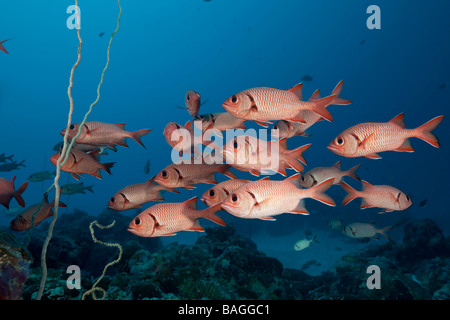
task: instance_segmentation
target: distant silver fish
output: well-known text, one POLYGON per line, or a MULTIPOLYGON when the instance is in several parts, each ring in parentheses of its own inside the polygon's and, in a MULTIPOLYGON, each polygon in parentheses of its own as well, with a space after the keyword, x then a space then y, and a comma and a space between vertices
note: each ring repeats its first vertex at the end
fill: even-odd
POLYGON ((46 171, 36 172, 30 175, 27 179, 28 181, 33 182, 39 182, 51 179, 57 173, 55 172, 49 172, 48 170, 46 171))
POLYGON ((85 194, 84 190, 88 190, 93 193, 93 185, 89 186, 84 186, 84 185, 83 181, 82 183, 68 184, 61 186, 61 193, 64 194, 71 194, 80 193, 85 194))
POLYGON ((15 161, 10 162, 0 165, 0 171, 11 171, 19 168, 23 166, 23 167, 27 167, 24 165, 24 161, 26 160, 24 160, 19 163, 18 163, 15 161))

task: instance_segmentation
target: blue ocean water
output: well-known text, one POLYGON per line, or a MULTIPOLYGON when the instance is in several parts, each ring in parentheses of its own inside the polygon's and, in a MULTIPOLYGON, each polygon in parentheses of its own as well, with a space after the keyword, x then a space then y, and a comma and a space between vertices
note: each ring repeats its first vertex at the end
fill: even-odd
MULTIPOLYGON (((61 200, 69 206, 60 210, 62 214, 78 209, 96 215, 105 210, 110 197, 124 186, 145 181, 171 163, 171 149, 164 139, 163 128, 172 121, 182 124, 191 119, 187 112, 176 107, 184 104, 184 95, 190 89, 198 91, 206 101, 199 113, 224 112, 221 103, 231 95, 248 88, 263 86, 288 89, 301 81, 305 74, 314 79, 303 84, 304 96, 308 97, 318 88, 324 95, 330 92, 340 80, 345 80, 342 97, 352 100, 351 106, 330 106, 333 122, 322 121, 308 130, 312 137, 294 137, 287 140, 290 149, 309 143, 313 146, 305 152, 306 171, 318 166, 330 166, 341 160, 344 170, 360 163, 359 175, 370 183, 393 185, 412 197, 413 205, 405 211, 378 215, 378 209, 359 210, 359 199, 344 207, 340 204, 346 192, 335 186, 327 192, 337 203, 336 209, 307 199, 310 216, 281 214, 275 222, 240 220, 222 211, 221 216, 238 227, 239 231, 255 240, 259 248, 280 259, 286 266, 300 268, 305 261, 313 258, 321 261, 324 268, 333 265, 337 239, 330 235, 326 222, 333 217, 349 223, 354 221, 375 222, 378 227, 393 225, 402 218, 412 221, 428 218, 434 220, 447 236, 450 231, 450 219, 448 215, 448 159, 450 155, 447 118, 434 132, 441 144, 439 150, 418 139, 411 139, 415 153, 384 152, 381 160, 340 157, 325 148, 330 141, 349 126, 364 122, 386 122, 404 111, 407 128, 414 128, 439 115, 447 115, 450 81, 449 2, 444 0, 430 2, 382 1, 271 1, 175 0, 171 1, 122 1, 123 11, 119 31, 114 38, 100 99, 88 119, 110 123, 125 123, 128 131, 150 128, 152 132, 142 138, 146 149, 129 139, 129 148, 120 147, 102 158, 102 162, 115 162, 111 176, 102 171, 102 180, 86 175, 82 180, 85 185, 94 185, 94 193, 63 195, 61 200), (303 238, 306 229, 319 234, 321 244, 299 254, 292 249, 294 241, 303 238), (370 15, 365 11, 373 3, 381 8, 381 29, 368 29, 366 23, 370 15), (150 174, 144 174, 144 165, 148 159, 151 163, 150 174), (282 235, 288 225, 290 234, 282 235)), ((15 175, 17 189, 32 172, 56 169, 49 161, 53 146, 63 139, 59 132, 67 126, 69 72, 75 62, 78 42, 75 29, 69 29, 65 23, 71 14, 65 11, 74 1, 58 0, 36 2, 18 0, 0 4, 0 40, 11 39, 3 44, 10 54, 0 53, 0 153, 13 154, 16 161, 25 160, 26 167, 8 172, 0 172, 0 176, 9 180, 15 175)), ((115 29, 118 10, 116 1, 80 1, 82 49, 80 66, 75 71, 73 88, 74 108, 73 123, 80 122, 95 98, 100 75, 106 61, 106 51, 111 32, 115 29)), ((51 181, 30 184, 23 196, 28 205, 38 203, 51 181)), ((179 202, 201 194, 212 186, 203 184, 194 190, 181 190, 180 194, 164 193, 167 202, 179 202)), ((177 236, 163 239, 164 243, 174 242, 192 243, 202 234, 181 232, 177 236)), ((60 184, 77 182, 67 173, 63 172, 60 184)), ((339 246, 351 248, 361 246, 345 239, 339 246)), ((390 233, 393 239, 401 240, 402 232, 394 229, 390 233)), ((250 174, 234 170, 239 178, 255 179, 250 174)), ((136 216, 136 210, 128 210, 130 221, 136 216)), ((0 216, 1 224, 8 225, 9 219, 0 216)), ((203 226, 213 226, 209 221, 202 221, 203 226)), ((227 179, 219 174, 219 182, 227 179)))

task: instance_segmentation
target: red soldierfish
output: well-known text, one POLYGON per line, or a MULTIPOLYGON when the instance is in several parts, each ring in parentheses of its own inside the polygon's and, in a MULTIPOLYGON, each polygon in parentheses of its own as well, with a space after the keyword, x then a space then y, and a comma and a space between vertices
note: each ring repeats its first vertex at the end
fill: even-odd
MULTIPOLYGON (((74 142, 99 146, 107 144, 109 146, 119 145, 127 147, 126 138, 132 138, 142 146, 146 148, 140 138, 151 131, 151 129, 145 129, 133 132, 125 131, 125 124, 122 123, 110 124, 97 121, 86 121, 82 128, 80 135, 74 142)), ((69 135, 68 138, 73 139, 78 132, 80 123, 70 125, 69 135)), ((65 129, 62 129, 61 135, 65 135, 65 129)))
POLYGON ((349 128, 344 131, 340 134, 331 142, 327 148, 339 155, 346 157, 358 157, 362 156, 373 159, 382 159, 377 153, 385 151, 398 151, 413 152, 414 150, 411 146, 409 138, 414 137, 418 138, 437 148, 439 147, 438 139, 431 133, 441 122, 444 116, 439 116, 434 118, 417 128, 413 129, 406 129, 404 121, 404 113, 402 113, 386 123, 362 123, 349 128))
POLYGON ((184 163, 176 164, 174 163, 169 165, 165 168, 156 176, 154 181, 164 186, 171 188, 178 188, 195 189, 194 184, 205 183, 218 184, 214 173, 219 172, 231 178, 237 178, 235 174, 230 169, 230 165, 226 164, 208 164, 204 163, 198 164, 194 163, 190 164, 184 163))
POLYGON ((341 185, 348 194, 343 201, 343 205, 347 204, 351 201, 357 198, 362 198, 361 209, 376 207, 385 209, 380 212, 381 213, 390 212, 395 210, 399 211, 407 209, 412 203, 410 197, 394 187, 386 185, 373 185, 362 179, 363 187, 362 191, 356 190, 344 182, 340 182, 341 185))
MULTIPOLYGON (((99 163, 99 150, 93 151, 95 152, 86 153, 80 150, 72 148, 65 164, 61 168, 61 170, 71 173, 75 179, 79 180, 82 174, 89 174, 101 179, 100 169, 104 170, 110 175, 110 169, 114 164, 114 162, 110 163, 99 163)), ((50 160, 52 164, 57 165, 57 162, 60 156, 59 152, 51 156, 50 160)))
POLYGON ((142 207, 141 206, 145 203, 151 201, 165 201, 161 194, 161 191, 169 191, 179 193, 179 191, 174 189, 162 186, 154 182, 155 177, 153 177, 146 182, 129 185, 122 189, 117 192, 110 200, 107 207, 110 209, 119 211, 142 207))
POLYGON ((329 178, 334 178, 333 184, 338 184, 344 176, 349 176, 359 181, 362 181, 356 173, 356 171, 360 166, 360 164, 346 171, 340 171, 341 165, 341 160, 331 167, 317 167, 305 173, 300 179, 300 184, 305 188, 309 188, 316 185, 325 180, 329 178))
POLYGON ((248 120, 253 120, 261 125, 266 126, 271 123, 271 120, 284 120, 296 122, 306 122, 300 111, 305 110, 310 110, 318 114, 329 121, 332 121, 332 117, 326 107, 332 103, 336 95, 332 95, 318 100, 309 102, 301 101, 302 97, 302 85, 301 83, 288 90, 283 90, 266 87, 260 87, 245 90, 229 97, 222 105, 227 111, 236 117, 248 120))
POLYGON ((24 207, 25 206, 25 202, 21 195, 25 190, 27 188, 28 182, 28 181, 23 184, 18 190, 15 190, 14 183, 16 176, 14 176, 11 181, 9 181, 4 178, 0 178, 0 203, 8 209, 9 209, 9 204, 12 198, 15 197, 20 206, 24 207))
POLYGON ((235 190, 244 184, 250 182, 249 180, 237 179, 230 179, 225 181, 221 182, 205 192, 200 200, 210 207, 220 203, 235 190))
POLYGON ((220 210, 220 205, 218 205, 201 210, 197 210, 197 196, 181 203, 165 203, 157 204, 140 213, 129 225, 128 231, 142 237, 148 237, 171 236, 180 231, 198 231, 203 232, 204 230, 197 219, 204 218, 210 220, 222 226, 226 225, 225 221, 215 214, 220 210))
POLYGON ((331 178, 314 187, 307 189, 299 189, 295 184, 298 179, 300 174, 296 174, 282 181, 271 181, 266 178, 245 184, 240 187, 233 192, 222 202, 221 207, 233 215, 241 218, 254 219, 275 220, 273 216, 285 213, 310 214, 305 208, 302 200, 306 198, 311 198, 321 202, 330 206, 335 206, 334 200, 323 192, 329 188, 333 182, 331 178))
MULTIPOLYGON (((325 119, 323 117, 316 113, 310 110, 301 110, 300 112, 303 116, 305 123, 299 122, 292 122, 281 120, 276 123, 273 128, 275 129, 279 129, 279 138, 289 138, 297 135, 306 136, 310 136, 305 131, 313 125, 318 122, 325 119)), ((341 94, 343 87, 343 81, 344 80, 340 81, 330 95, 336 95, 331 104, 332 105, 346 105, 351 104, 351 100, 340 98, 339 95, 341 94)), ((321 98, 319 90, 316 90, 313 94, 308 101, 313 101, 320 100, 321 98)))
MULTIPOLYGON (((10 226, 10 230, 21 231, 26 230, 31 228, 32 218, 33 214, 34 214, 41 204, 39 203, 28 208, 20 214, 13 220, 11 221, 10 226)), ((39 211, 35 215, 34 226, 36 226, 49 217, 53 216, 53 209, 56 202, 49 203, 47 197, 46 197, 39 211)), ((65 203, 59 202, 59 207, 67 207, 65 203)))

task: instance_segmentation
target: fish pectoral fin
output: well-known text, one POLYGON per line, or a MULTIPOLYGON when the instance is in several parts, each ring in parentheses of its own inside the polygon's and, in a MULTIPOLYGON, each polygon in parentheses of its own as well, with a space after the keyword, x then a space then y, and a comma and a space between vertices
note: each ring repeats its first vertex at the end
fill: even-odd
POLYGON ((269 221, 276 221, 276 219, 272 217, 261 217, 257 219, 259 219, 269 221))
POLYGON ((409 139, 405 139, 401 146, 396 149, 391 150, 393 151, 402 152, 414 152, 414 150, 411 145, 409 139))
POLYGON ((382 157, 375 153, 370 154, 363 156, 369 159, 382 159, 382 157))
POLYGON ((370 144, 371 138, 372 138, 374 134, 372 131, 372 133, 367 136, 367 137, 362 140, 360 140, 358 136, 356 134, 352 134, 356 139, 358 142, 358 148, 363 150, 366 149, 366 145, 370 144))

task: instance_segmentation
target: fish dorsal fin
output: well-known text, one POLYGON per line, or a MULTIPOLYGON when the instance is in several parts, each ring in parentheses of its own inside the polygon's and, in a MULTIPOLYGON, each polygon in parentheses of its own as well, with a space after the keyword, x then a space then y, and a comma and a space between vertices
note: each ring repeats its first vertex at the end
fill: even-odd
POLYGON ((300 188, 300 178, 301 174, 299 173, 297 173, 283 180, 286 181, 287 181, 293 184, 295 187, 300 188))
POLYGON ((125 130, 125 124, 123 123, 116 123, 114 124, 120 128, 120 129, 125 130))
POLYGON ((339 169, 341 168, 341 163, 343 162, 339 161, 337 163, 332 166, 339 169))
POLYGON ((189 121, 188 120, 184 126, 184 128, 186 128, 188 130, 192 130, 193 129, 192 125, 193 124, 189 121))
POLYGON ((88 154, 91 155, 95 160, 99 161, 100 159, 100 150, 97 149, 93 151, 88 154))
POLYGON ((320 92, 320 91, 318 88, 309 99, 308 102, 317 100, 321 99, 320 92))
POLYGON ((256 181, 266 181, 270 180, 270 176, 266 176, 262 178, 256 181))
POLYGON ((364 190, 368 187, 372 185, 373 184, 371 184, 368 182, 364 180, 361 180, 361 181, 363 185, 362 184, 362 189, 364 190))
POLYGON ((197 201, 198 197, 196 196, 192 198, 185 201, 183 202, 187 205, 193 209, 197 210, 197 201))
POLYGON ((404 120, 404 113, 401 113, 389 121, 389 123, 393 123, 397 125, 402 128, 406 128, 406 126, 404 120))
POLYGON ((288 90, 289 91, 295 94, 299 100, 302 100, 302 88, 303 84, 301 83, 298 84, 288 90))

